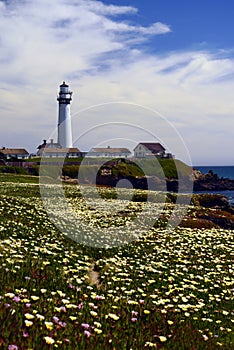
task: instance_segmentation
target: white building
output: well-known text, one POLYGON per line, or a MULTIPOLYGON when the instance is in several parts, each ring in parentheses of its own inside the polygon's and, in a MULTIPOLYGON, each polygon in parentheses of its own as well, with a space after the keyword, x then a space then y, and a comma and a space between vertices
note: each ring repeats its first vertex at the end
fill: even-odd
POLYGON ((129 149, 125 148, 113 148, 109 146, 105 147, 107 148, 92 148, 86 155, 86 157, 90 157, 107 158, 129 158, 131 157, 131 153, 129 149))
POLYGON ((83 156, 79 149, 74 147, 68 148, 61 147, 58 143, 54 143, 52 138, 51 140, 48 144, 44 139, 42 144, 38 146, 37 156, 47 158, 75 158, 83 156))
POLYGON ((172 158, 172 155, 169 153, 164 152, 166 151, 164 147, 159 143, 149 142, 140 142, 134 149, 134 157, 137 158, 150 158, 154 157, 163 158, 172 158))
POLYGON ((69 91, 69 86, 64 82, 60 86, 59 94, 57 98, 57 100, 59 103, 58 124, 58 144, 64 148, 72 148, 73 144, 72 139, 72 131, 71 120, 70 109, 70 105, 72 93, 73 92, 69 91))
POLYGON ((0 148, 0 158, 7 160, 18 159, 16 160, 21 160, 26 159, 29 157, 29 153, 24 149, 20 148, 8 148, 2 147, 4 148, 0 148))

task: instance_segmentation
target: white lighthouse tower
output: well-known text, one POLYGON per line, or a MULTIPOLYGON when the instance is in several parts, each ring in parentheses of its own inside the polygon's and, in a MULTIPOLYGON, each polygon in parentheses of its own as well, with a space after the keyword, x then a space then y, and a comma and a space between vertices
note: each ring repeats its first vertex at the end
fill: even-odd
POLYGON ((70 112, 70 103, 72 99, 72 93, 73 92, 69 91, 69 86, 64 82, 60 86, 59 94, 57 98, 57 99, 59 103, 58 122, 58 144, 64 148, 70 148, 73 146, 72 137, 71 117, 70 112))

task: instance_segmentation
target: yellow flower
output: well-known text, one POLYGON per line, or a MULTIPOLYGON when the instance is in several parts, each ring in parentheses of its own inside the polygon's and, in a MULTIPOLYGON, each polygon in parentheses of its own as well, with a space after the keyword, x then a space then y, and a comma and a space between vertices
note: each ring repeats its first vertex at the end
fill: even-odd
POLYGON ((68 317, 73 321, 77 319, 77 317, 73 316, 68 317))
POLYGON ((98 328, 94 328, 94 331, 98 334, 102 333, 102 330, 98 328))
POLYGON ((25 314, 26 319, 28 319, 29 320, 34 318, 34 315, 32 315, 28 313, 25 314))
POLYGON ((44 320, 46 318, 42 315, 38 314, 36 314, 36 317, 40 320, 44 320))
POLYGON ((48 336, 44 337, 44 338, 47 344, 53 344, 55 342, 54 339, 48 336))
POLYGON ((97 316, 97 312, 93 311, 90 311, 90 314, 93 316, 97 316))
POLYGON ((29 327, 33 325, 33 322, 31 321, 26 320, 24 321, 26 326, 29 327))
POLYGON ((96 321, 95 320, 94 325, 99 328, 101 327, 101 323, 100 323, 96 321))
POLYGON ((110 313, 109 312, 108 316, 113 319, 116 320, 120 319, 119 318, 116 314, 110 313))
POLYGON ((154 343, 150 342, 146 342, 144 346, 147 347, 153 347, 157 348, 157 345, 154 343))
POLYGON ((162 343, 163 342, 167 341, 167 338, 164 336, 160 336, 159 339, 162 343))
POLYGON ((144 310, 145 315, 146 314, 150 314, 150 311, 148 310, 144 310))
POLYGON ((15 294, 11 293, 6 293, 5 296, 10 298, 14 298, 15 294))
POLYGON ((169 320, 166 322, 170 325, 172 325, 174 322, 170 320, 169 320))
POLYGON ((31 296, 31 299, 35 301, 39 299, 39 297, 37 296, 31 296))
POLYGON ((29 299, 25 298, 21 300, 23 303, 29 303, 31 301, 29 299))
POLYGON ((48 330, 52 330, 53 328, 53 323, 51 322, 45 322, 45 325, 48 330))

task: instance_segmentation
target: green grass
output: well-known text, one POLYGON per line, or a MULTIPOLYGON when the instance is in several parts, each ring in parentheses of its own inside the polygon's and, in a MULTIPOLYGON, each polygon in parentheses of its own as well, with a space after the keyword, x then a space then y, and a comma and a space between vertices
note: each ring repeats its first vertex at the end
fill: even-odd
MULTIPOLYGON (((152 229, 145 235, 126 245, 110 249, 92 248, 72 241, 59 231, 49 219, 43 207, 38 185, 32 176, 30 182, 24 183, 25 178, 13 175, 0 175, 0 279, 0 349, 9 349, 9 345, 16 345, 20 350, 56 348, 61 349, 87 349, 91 350, 118 349, 173 349, 177 350, 204 349, 234 349, 233 334, 233 232, 215 228, 202 229, 180 228, 174 230, 152 229), (99 281, 92 278, 94 272, 99 281)), ((108 221, 110 229, 114 222, 124 226, 124 217, 115 212, 105 214, 104 209, 111 205, 111 199, 104 201, 101 212, 95 209, 95 200, 88 206, 84 206, 75 186, 66 186, 67 197, 79 216, 86 224, 92 235, 90 223, 106 227, 108 221)), ((128 206, 129 213, 133 212, 137 215, 145 204, 140 202, 135 202, 128 206)), ((120 207, 122 202, 115 199, 120 207)), ((123 196, 128 194, 123 189, 123 196)))
POLYGON ((37 184, 39 183, 39 179, 37 176, 23 175, 8 173, 0 173, 0 183, 4 182, 5 183, 9 182, 16 183, 33 183, 37 184))

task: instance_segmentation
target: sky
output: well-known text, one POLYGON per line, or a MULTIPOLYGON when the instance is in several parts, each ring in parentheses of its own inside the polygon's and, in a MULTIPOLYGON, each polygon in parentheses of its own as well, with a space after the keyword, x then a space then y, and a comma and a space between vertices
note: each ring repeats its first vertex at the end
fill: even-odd
POLYGON ((43 139, 56 138, 56 130, 58 109, 57 96, 59 85, 66 80, 74 94, 71 108, 74 144, 83 151, 88 151, 93 147, 110 145, 128 147, 132 150, 137 143, 143 141, 159 141, 178 158, 196 165, 234 165, 233 142, 234 114, 234 0, 195 0, 105 0, 101 1, 93 0, 8 0, 0 2, 0 146, 25 148, 30 152, 35 153, 37 147, 43 139))

